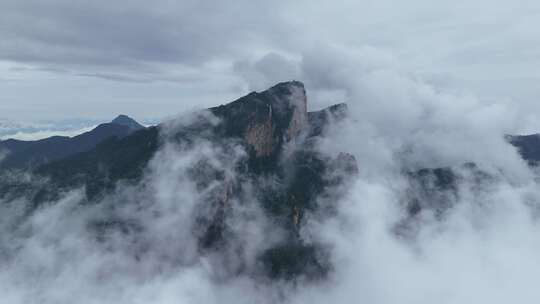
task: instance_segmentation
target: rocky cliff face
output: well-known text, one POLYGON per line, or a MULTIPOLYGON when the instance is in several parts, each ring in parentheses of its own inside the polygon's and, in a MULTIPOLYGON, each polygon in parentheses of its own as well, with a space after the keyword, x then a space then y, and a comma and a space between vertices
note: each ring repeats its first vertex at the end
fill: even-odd
POLYGON ((263 107, 267 109, 262 120, 254 120, 248 124, 244 138, 255 150, 258 156, 268 156, 279 148, 272 146, 289 142, 295 140, 301 133, 307 129, 308 124, 307 99, 305 90, 303 84, 299 82, 280 83, 261 94, 252 94, 253 99, 248 102, 261 102, 263 107))
POLYGON ((287 142, 293 141, 308 129, 307 99, 305 89, 302 83, 294 81, 278 84, 264 92, 259 93, 253 92, 229 104, 210 109, 212 113, 222 120, 221 129, 216 131, 227 137, 241 137, 248 145, 248 149, 258 157, 267 157, 276 156, 287 142))

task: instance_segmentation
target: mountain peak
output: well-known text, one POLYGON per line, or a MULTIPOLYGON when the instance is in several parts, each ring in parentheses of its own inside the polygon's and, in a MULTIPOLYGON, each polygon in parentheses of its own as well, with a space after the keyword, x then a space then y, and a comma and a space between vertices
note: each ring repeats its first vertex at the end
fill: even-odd
POLYGON ((285 88, 296 87, 304 89, 305 88, 303 83, 300 81, 294 80, 290 80, 292 81, 287 81, 278 83, 276 84, 272 87, 269 89, 271 90, 279 88, 285 88))
POLYGON ((126 115, 121 114, 111 121, 111 123, 128 127, 129 129, 133 131, 141 129, 145 128, 144 127, 136 121, 130 117, 126 115))
POLYGON ((254 151, 257 157, 262 157, 276 156, 281 149, 284 143, 294 140, 308 126, 307 111, 307 98, 304 86, 299 80, 280 83, 262 92, 253 92, 228 104, 210 109, 214 114, 224 120, 223 131, 227 134, 242 137, 254 151))

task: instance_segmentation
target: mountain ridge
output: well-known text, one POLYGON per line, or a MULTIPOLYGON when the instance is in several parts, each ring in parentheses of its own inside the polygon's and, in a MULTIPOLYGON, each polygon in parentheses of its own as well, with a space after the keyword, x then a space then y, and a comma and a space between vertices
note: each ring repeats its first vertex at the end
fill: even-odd
POLYGON ((27 141, 12 139, 7 139, 0 142, 0 150, 7 154, 0 164, 0 170, 5 169, 25 169, 31 167, 36 167, 50 162, 68 157, 72 155, 90 150, 107 138, 114 137, 124 137, 137 130, 145 128, 132 119, 124 115, 120 115, 111 122, 100 124, 91 130, 72 137, 62 136, 55 136, 33 141, 27 141))
POLYGON ((243 201, 247 191, 254 192, 258 203, 277 229, 283 230, 285 234, 280 242, 262 252, 258 258, 261 266, 252 271, 261 272, 270 278, 294 279, 303 275, 314 279, 325 275, 331 270, 324 246, 316 242, 304 240, 300 235, 306 213, 316 212, 324 202, 324 210, 332 210, 333 197, 343 195, 342 187, 353 179, 359 171, 355 157, 345 151, 334 156, 323 155, 314 148, 312 141, 322 136, 332 122, 346 117, 339 110, 347 107, 341 106, 311 113, 307 111, 307 96, 302 82, 293 81, 280 83, 265 91, 251 93, 227 104, 208 109, 205 113, 196 114, 193 122, 172 128, 165 124, 138 130, 127 136, 106 139, 93 148, 37 167, 33 171, 36 176, 44 177, 49 181, 45 184, 31 183, 16 186, 0 183, 0 196, 10 195, 10 190, 26 195, 33 207, 27 209, 30 213, 44 203, 58 200, 67 190, 83 187, 86 202, 99 203, 101 199, 114 192, 119 183, 144 186, 146 168, 158 151, 171 144, 184 150, 203 141, 211 142, 215 149, 226 151, 223 157, 227 158, 240 146, 244 151, 235 162, 232 175, 223 169, 222 165, 216 165, 216 161, 203 158, 192 165, 188 172, 188 177, 202 193, 206 193, 199 207, 206 211, 199 214, 194 228, 197 232, 201 254, 217 254, 225 250, 238 250, 227 236, 234 233, 226 224, 233 202, 243 201), (258 181, 269 178, 275 181, 269 185, 258 181))

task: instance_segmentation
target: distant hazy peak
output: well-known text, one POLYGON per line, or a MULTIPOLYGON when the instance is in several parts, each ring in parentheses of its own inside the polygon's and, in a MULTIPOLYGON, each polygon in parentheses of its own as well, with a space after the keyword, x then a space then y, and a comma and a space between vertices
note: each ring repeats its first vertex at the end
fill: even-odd
POLYGON ((121 114, 111 121, 111 123, 120 125, 128 127, 129 129, 133 131, 137 130, 142 129, 145 127, 143 126, 133 119, 126 115, 121 114))

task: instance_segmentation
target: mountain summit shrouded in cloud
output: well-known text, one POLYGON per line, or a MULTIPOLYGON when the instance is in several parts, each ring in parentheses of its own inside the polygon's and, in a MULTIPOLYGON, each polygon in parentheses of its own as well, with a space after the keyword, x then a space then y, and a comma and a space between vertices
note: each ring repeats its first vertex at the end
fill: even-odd
MULTIPOLYGON (((347 302, 354 297, 378 303, 393 303, 404 298, 428 303, 444 294, 465 303, 474 298, 499 293, 504 297, 535 286, 526 278, 540 267, 526 256, 540 248, 536 240, 538 224, 532 215, 540 194, 534 174, 524 172, 520 177, 503 166, 463 161, 461 166, 417 169, 402 162, 403 150, 396 150, 394 168, 381 167, 377 177, 372 176, 369 156, 356 153, 357 148, 374 147, 373 143, 344 141, 350 132, 363 129, 355 111, 343 103, 318 111, 308 111, 308 98, 303 83, 294 81, 280 83, 262 92, 253 92, 230 103, 179 116, 156 126, 144 128, 128 117, 121 116, 100 128, 109 128, 111 124, 125 127, 127 133, 105 135, 89 149, 30 166, 4 167, 0 181, 0 226, 4 232, 0 238, 0 279, 2 290, 11 303, 22 303, 38 297, 43 303, 68 303, 77 296, 82 303, 147 301, 221 303, 257 301, 265 303, 347 302), (484 282, 480 289, 472 288, 478 281, 470 277, 465 285, 455 285, 463 270, 459 266, 465 266, 484 282), (503 255, 509 240, 520 247, 510 256, 503 255), (491 288, 501 284, 507 287, 500 291, 491 288), (393 286, 387 285, 390 278, 396 281, 393 286), (34 288, 20 282, 34 282, 34 288), (510 277, 502 277, 510 267, 510 277)), ((527 157, 533 143, 506 137, 508 148, 515 144, 514 157, 527 157)), ((48 143, 52 151, 65 150, 63 142, 48 143)), ((11 147, 12 156, 23 155, 11 147)), ((35 158, 45 152, 34 149, 35 158)), ((39 142, 21 142, 31 147, 39 142)))
MULTIPOLYGON (((301 276, 307 279, 322 278, 331 270, 325 246, 301 237, 300 230, 309 212, 315 212, 326 218, 325 212, 336 212, 330 200, 335 199, 358 171, 354 156, 344 153, 326 155, 319 152, 316 147, 330 125, 346 118, 346 105, 341 105, 315 112, 307 112, 307 98, 303 84, 297 81, 279 84, 261 93, 254 92, 231 103, 170 121, 157 127, 144 128, 128 117, 120 116, 108 124, 102 124, 90 132, 71 138, 53 138, 35 142, 2 141, 8 153, 3 162, 5 176, 0 187, 3 198, 21 197, 29 203, 26 212, 31 219, 43 204, 62 199, 71 189, 83 189, 80 205, 84 202, 105 206, 116 196, 134 206, 141 203, 138 198, 128 199, 123 191, 147 193, 152 187, 154 173, 149 167, 171 149, 177 154, 192 158, 179 169, 187 180, 178 184, 193 188, 192 224, 184 228, 192 231, 199 257, 213 259, 223 267, 224 275, 231 278, 241 275, 291 280, 301 276), (258 210, 270 225, 268 231, 261 233, 262 239, 268 239, 268 244, 245 244, 243 232, 232 226, 236 221, 243 225, 244 219, 235 219, 236 205, 258 210), (32 177, 18 182, 9 177, 17 172, 16 168, 30 168, 32 177), (97 140, 85 150, 69 152, 70 145, 83 149, 80 141, 88 142, 87 137, 97 140), (224 259, 232 258, 236 254, 240 254, 235 263, 228 265, 224 259), (125 133, 114 133, 119 126, 126 127, 125 133), (244 260, 244 254, 250 254, 252 261, 244 260), (15 161, 27 155, 25 163, 15 161), (193 152, 205 147, 208 151, 193 152), (124 190, 125 183, 133 185, 124 190), (242 253, 250 247, 252 252, 242 253), (103 130, 109 130, 106 136, 103 130)), ((81 223, 87 226, 87 232, 101 239, 109 234, 128 232, 136 239, 142 238, 147 228, 144 223, 111 210, 110 214, 81 223)), ((133 255, 143 260, 147 249, 134 249, 133 255)), ((180 196, 175 199, 180 209, 184 199, 180 196)), ((172 159, 158 165, 167 165, 172 159)))

